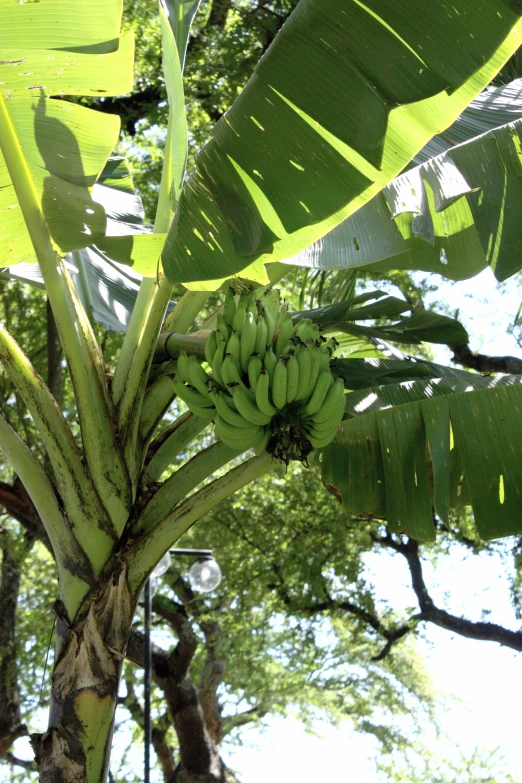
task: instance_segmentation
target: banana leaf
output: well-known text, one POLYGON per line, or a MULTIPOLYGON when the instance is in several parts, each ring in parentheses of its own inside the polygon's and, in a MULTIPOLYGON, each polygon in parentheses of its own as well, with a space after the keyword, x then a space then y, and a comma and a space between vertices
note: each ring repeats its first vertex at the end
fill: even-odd
MULTIPOLYGON (((446 151, 405 172, 394 180, 370 202, 313 245, 287 261, 292 264, 323 269, 362 268, 377 272, 393 269, 421 270, 438 273, 453 280, 467 279, 477 274, 489 265, 498 280, 504 280, 522 269, 522 167, 520 157, 522 119, 517 119, 455 146, 449 146, 446 136, 433 140, 427 148, 428 152, 446 145, 446 151)), ((519 79, 516 86, 485 94, 469 116, 457 124, 447 138, 453 139, 494 122, 498 125, 510 114, 522 114, 522 85, 519 79), (504 102, 512 95, 517 96, 513 106, 507 107, 504 102)))
POLYGON ((435 537, 433 508, 446 525, 451 525, 449 508, 465 504, 472 505, 477 530, 483 539, 522 533, 520 467, 522 456, 522 376, 494 378, 460 372, 460 376, 410 380, 350 392, 346 397, 348 419, 343 422, 334 441, 322 453, 322 476, 325 486, 339 498, 349 511, 355 514, 386 519, 391 531, 407 534, 419 540, 429 540, 435 537))
MULTIPOLYGON (((471 374, 467 371, 436 364, 413 357, 391 358, 385 358, 377 355, 361 359, 354 358, 352 354, 347 358, 335 358, 335 373, 344 379, 345 390, 364 390, 385 385, 420 379, 438 379, 442 378, 467 380, 471 374)), ((347 412, 351 411, 358 402, 352 394, 347 398, 346 405, 347 412)), ((480 376, 472 376, 476 378, 480 376)))
POLYGON ((296 322, 303 318, 310 318, 320 326, 324 332, 342 332, 347 334, 369 338, 378 338, 410 344, 419 344, 424 341, 434 343, 450 344, 467 343, 469 339, 467 331, 457 320, 431 311, 416 309, 411 316, 403 318, 394 324, 382 323, 382 319, 387 319, 413 309, 412 305, 405 301, 392 296, 388 296, 383 292, 377 291, 330 305, 307 311, 302 311, 292 315, 292 320, 296 322), (379 324, 368 326, 352 323, 356 321, 364 321, 370 319, 379 319, 379 324), (374 298, 378 300, 357 308, 354 304, 365 302, 374 298))
MULTIPOLYGON (((40 202, 54 242, 64 254, 88 246, 95 235, 103 235, 107 229, 107 218, 103 206, 92 198, 91 190, 118 139, 120 124, 119 117, 101 113, 62 99, 64 95, 112 96, 127 92, 132 85, 133 39, 131 33, 120 36, 121 0, 69 0, 66 5, 58 0, 27 4, 3 1, 0 5, 0 79, 2 104, 7 115, 0 130, 2 144, 11 144, 14 137, 22 158, 16 165, 11 154, 11 166, 21 166, 30 173, 33 188, 40 202)), ((0 153, 0 267, 30 261, 34 255, 28 232, 4 157, 0 153)))
POLYGON ((472 139, 495 128, 521 118, 522 114, 522 79, 518 78, 508 84, 496 87, 489 87, 475 98, 451 126, 442 133, 433 137, 413 159, 410 165, 419 165, 459 144, 472 139))
MULTIPOLYGON (((142 278, 141 274, 128 266, 113 261, 95 245, 65 255, 65 262, 74 284, 87 311, 97 321, 111 331, 126 331, 142 278)), ((135 194, 131 174, 127 163, 122 157, 114 157, 109 159, 92 191, 92 198, 104 209, 108 226, 113 234, 127 235, 151 230, 143 225, 144 212, 141 201, 135 194)), ((46 288, 34 254, 30 259, 31 263, 20 263, 1 270, 2 277, 15 279, 42 289, 46 288)), ((156 270, 157 258, 153 264, 156 270)))
POLYGON ((435 3, 424 4, 420 14, 412 0, 371 0, 365 5, 344 0, 302 0, 265 54, 233 106, 214 128, 212 139, 198 156, 196 169, 186 183, 161 259, 172 282, 210 281, 237 273, 256 260, 267 262, 293 257, 370 200, 401 171, 432 136, 452 124, 467 104, 484 88, 519 43, 520 6, 503 0, 461 0, 458 10, 435 3))

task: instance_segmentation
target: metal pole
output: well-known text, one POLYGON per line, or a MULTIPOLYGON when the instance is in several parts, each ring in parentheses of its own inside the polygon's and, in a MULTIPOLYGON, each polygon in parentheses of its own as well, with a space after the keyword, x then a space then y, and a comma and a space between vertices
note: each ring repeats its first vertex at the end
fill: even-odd
POLYGON ((150 783, 150 755, 151 733, 151 629, 151 599, 150 580, 147 580, 144 590, 144 615, 145 637, 144 666, 144 783, 150 783))

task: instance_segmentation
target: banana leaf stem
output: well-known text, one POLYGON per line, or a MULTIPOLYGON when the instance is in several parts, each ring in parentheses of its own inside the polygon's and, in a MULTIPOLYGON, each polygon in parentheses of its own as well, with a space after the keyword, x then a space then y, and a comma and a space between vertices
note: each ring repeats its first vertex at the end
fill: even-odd
MULTIPOLYGON (((147 440, 151 435, 175 396, 172 386, 167 375, 168 370, 162 372, 152 380, 146 393, 140 420, 140 433, 145 446, 147 440)), ((182 334, 189 329, 209 294, 205 293, 187 291, 166 320, 171 324, 174 324, 177 330, 182 334)), ((158 343, 163 346, 164 342, 163 335, 159 335, 154 356, 166 355, 164 351, 157 352, 158 343)), ((201 355, 201 347, 199 339, 196 344, 199 358, 204 358, 204 349, 201 355)), ((181 334, 188 341, 189 348, 193 346, 194 340, 181 334)))
POLYGON ((98 569, 104 561, 118 534, 100 503, 97 493, 86 472, 79 449, 68 425, 53 396, 22 350, 0 321, 0 353, 4 367, 34 420, 47 451, 67 515, 76 537, 87 554, 93 569, 98 569))
POLYGON ((156 348, 154 354, 154 363, 162 362, 170 358, 174 359, 179 356, 180 351, 185 350, 189 355, 193 355, 200 360, 205 360, 205 344, 211 331, 202 330, 193 334, 187 335, 174 332, 164 333, 160 334, 156 344, 156 348))
POLYGON ((199 484, 228 462, 240 455, 242 451, 231 449, 223 443, 218 441, 197 454, 172 475, 161 485, 141 512, 133 528, 132 535, 140 534, 149 530, 171 511, 174 507, 178 503, 199 484))
POLYGON ((170 332, 174 331, 180 334, 185 334, 190 328, 209 297, 209 292, 205 291, 186 291, 177 304, 169 314, 165 320, 162 330, 162 332, 170 332))
POLYGON ((53 486, 43 468, 25 443, 5 419, 0 414, 0 445, 11 465, 24 485, 38 513, 51 542, 57 565, 61 599, 64 604, 69 617, 73 617, 83 598, 94 584, 95 576, 86 554, 81 548, 69 524, 64 515, 53 486))
POLYGON ((140 419, 140 432, 141 438, 144 443, 148 442, 158 424, 175 397, 175 394, 172 383, 172 379, 176 371, 176 362, 169 362, 163 366, 163 370, 158 376, 147 390, 145 396, 140 419))
POLYGON ((129 585, 134 595, 140 590, 151 571, 162 556, 192 525, 221 502, 244 486, 273 469, 277 464, 268 453, 264 453, 246 461, 231 470, 225 475, 216 479, 180 503, 145 535, 141 536, 128 555, 129 567, 129 585))
POLYGON ((151 443, 147 455, 147 461, 143 476, 143 483, 159 481, 162 474, 174 460, 188 445, 192 440, 210 424, 208 420, 200 418, 187 411, 161 432, 151 443))
POLYGON ((137 447, 140 418, 147 380, 157 339, 170 297, 172 286, 163 274, 159 280, 147 281, 142 282, 137 300, 113 380, 113 390, 114 400, 118 407, 118 428, 124 443, 124 456, 135 486, 141 465, 141 461, 137 447))

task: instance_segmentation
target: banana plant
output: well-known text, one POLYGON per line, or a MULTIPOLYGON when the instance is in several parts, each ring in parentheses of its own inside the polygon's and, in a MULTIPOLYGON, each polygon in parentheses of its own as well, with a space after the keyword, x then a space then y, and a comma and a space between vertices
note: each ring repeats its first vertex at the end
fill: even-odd
MULTIPOLYGON (((65 416, 14 336, 0 323, 0 360, 39 430, 49 462, 43 467, 9 423, 7 410, 0 417, 0 444, 37 508, 53 547, 58 572, 57 637, 48 730, 31 738, 42 779, 99 783, 106 781, 118 686, 133 614, 143 585, 159 559, 193 524, 232 493, 292 457, 306 461, 331 442, 346 411, 345 381, 331 362, 339 347, 306 312, 291 317, 270 288, 266 265, 299 252, 369 200, 400 171, 429 138, 452 122, 516 49, 522 29, 518 4, 502 0, 461 0, 458 10, 430 3, 419 18, 414 0, 357 2, 302 0, 199 157, 195 171, 185 178, 187 131, 183 108, 182 72, 190 26, 198 0, 162 0, 159 9, 170 116, 157 214, 151 234, 135 226, 121 236, 93 189, 117 140, 119 121, 63 99, 67 95, 119 95, 131 85, 132 36, 120 34, 120 0, 48 0, 43 2, 0 4, 0 219, 2 267, 37 260, 63 346, 78 413, 79 431, 65 416), (140 268, 151 264, 156 273, 142 280, 114 373, 108 367, 63 257, 91 246, 140 268), (205 329, 187 335, 211 291, 238 274, 260 286, 228 285, 222 307, 205 329), (169 465, 214 420, 216 438, 171 475, 169 465), (171 424, 161 423, 176 393, 190 408, 171 424), (173 282, 186 283, 187 291, 166 317, 173 282)), ((355 324, 346 309, 311 314, 324 327, 354 335, 355 324)), ((430 324, 413 316, 383 331, 418 341, 430 324)), ((398 314, 397 306, 388 302, 387 314, 398 314)))

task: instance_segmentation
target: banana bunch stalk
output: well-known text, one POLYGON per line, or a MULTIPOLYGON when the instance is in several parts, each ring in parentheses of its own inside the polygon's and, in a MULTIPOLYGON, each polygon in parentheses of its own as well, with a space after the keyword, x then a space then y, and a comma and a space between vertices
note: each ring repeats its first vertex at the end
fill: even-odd
POLYGON ((244 292, 238 297, 230 287, 226 294, 223 312, 218 315, 217 329, 210 334, 205 347, 206 360, 211 372, 207 373, 196 358, 181 352, 177 362, 177 374, 173 382, 176 393, 197 416, 214 420, 217 437, 230 447, 242 450, 253 448, 258 453, 267 450, 276 458, 288 463, 291 459, 305 461, 310 451, 329 445, 344 415, 344 385, 341 378, 335 379, 330 369, 330 360, 336 344, 334 339, 327 340, 310 319, 302 319, 294 325, 285 305, 280 303, 279 292, 270 289, 259 296, 259 292, 244 292))

